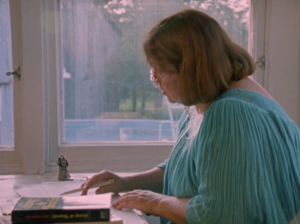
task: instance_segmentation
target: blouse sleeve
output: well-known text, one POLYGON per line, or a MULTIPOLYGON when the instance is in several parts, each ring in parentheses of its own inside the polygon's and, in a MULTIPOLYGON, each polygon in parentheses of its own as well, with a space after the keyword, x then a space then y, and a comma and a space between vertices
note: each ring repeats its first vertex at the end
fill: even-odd
POLYGON ((160 164, 159 163, 156 167, 164 169, 166 169, 167 163, 168 163, 168 159, 167 159, 165 160, 164 161, 164 162, 160 164))
POLYGON ((188 223, 193 224, 200 223, 204 224, 209 223, 264 223, 264 219, 267 217, 275 220, 268 220, 268 223, 287 223, 296 211, 294 205, 282 204, 278 199, 277 194, 279 190, 287 191, 281 193, 280 197, 292 198, 299 186, 291 184, 291 174, 289 169, 290 159, 282 149, 287 147, 285 146, 283 134, 278 131, 278 123, 274 122, 275 115, 269 112, 241 102, 226 99, 214 102, 205 113, 201 128, 193 149, 195 170, 199 185, 197 195, 191 198, 186 212, 188 223), (280 189, 276 187, 276 181, 287 182, 286 187, 280 189), (283 210, 282 206, 287 206, 283 210))

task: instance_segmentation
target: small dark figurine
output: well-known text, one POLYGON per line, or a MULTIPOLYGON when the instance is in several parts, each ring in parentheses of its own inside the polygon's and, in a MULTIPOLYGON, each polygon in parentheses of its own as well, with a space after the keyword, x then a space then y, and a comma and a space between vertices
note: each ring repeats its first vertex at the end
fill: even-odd
POLYGON ((68 165, 68 163, 65 157, 63 156, 65 155, 62 155, 58 158, 57 163, 59 167, 59 171, 58 180, 64 180, 62 181, 67 180, 73 180, 71 179, 70 179, 70 175, 67 169, 68 165))

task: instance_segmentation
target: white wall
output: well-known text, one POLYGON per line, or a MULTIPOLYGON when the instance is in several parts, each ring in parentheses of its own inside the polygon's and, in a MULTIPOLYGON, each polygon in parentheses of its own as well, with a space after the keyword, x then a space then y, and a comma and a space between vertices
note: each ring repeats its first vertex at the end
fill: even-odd
POLYGON ((288 114, 298 125, 300 128, 300 48, 300 0, 266 0, 266 18, 265 41, 265 55, 266 59, 265 76, 265 80, 264 84, 267 89, 285 110, 288 114))

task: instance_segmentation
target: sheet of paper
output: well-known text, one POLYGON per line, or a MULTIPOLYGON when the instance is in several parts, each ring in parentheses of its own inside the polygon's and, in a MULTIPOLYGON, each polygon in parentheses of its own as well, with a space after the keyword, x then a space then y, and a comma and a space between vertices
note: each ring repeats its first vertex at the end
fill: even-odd
MULTIPOLYGON (((51 182, 44 182, 40 184, 26 185, 18 186, 14 185, 14 189, 17 193, 19 195, 22 197, 47 197, 60 196, 61 193, 81 187, 81 186, 84 182, 83 180, 81 181, 71 181, 51 182)), ((75 196, 73 195, 80 195, 80 191, 75 193, 69 195, 75 196)), ((91 189, 88 194, 92 193, 94 194, 95 189, 91 189)))

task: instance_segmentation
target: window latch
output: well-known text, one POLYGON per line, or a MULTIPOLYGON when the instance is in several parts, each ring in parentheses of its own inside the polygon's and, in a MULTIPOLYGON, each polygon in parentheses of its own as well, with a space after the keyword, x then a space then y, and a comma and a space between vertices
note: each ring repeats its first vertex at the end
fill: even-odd
POLYGON ((7 77, 8 76, 13 75, 17 77, 18 78, 22 77, 21 76, 20 67, 18 69, 12 72, 6 72, 7 77))
POLYGON ((262 69, 265 69, 265 58, 263 55, 262 57, 258 59, 255 63, 255 65, 262 69))

